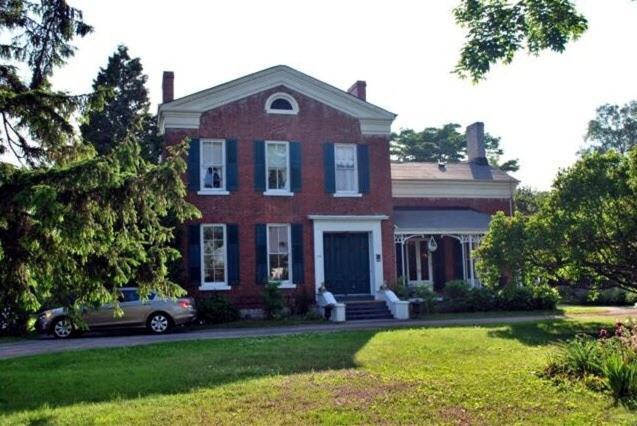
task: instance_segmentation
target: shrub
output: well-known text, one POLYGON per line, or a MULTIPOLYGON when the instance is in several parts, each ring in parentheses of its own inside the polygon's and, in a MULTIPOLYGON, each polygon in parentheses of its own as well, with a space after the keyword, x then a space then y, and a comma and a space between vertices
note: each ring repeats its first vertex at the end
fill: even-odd
POLYGON ((210 297, 198 299, 196 303, 198 319, 201 323, 216 324, 235 321, 240 318, 239 310, 230 303, 224 296, 215 295, 210 297))
POLYGON ((524 286, 511 286, 500 291, 499 306, 501 310, 519 311, 532 310, 533 308, 533 291, 531 288, 524 286))
POLYGON ((0 304, 0 336, 21 336, 26 334, 28 330, 29 315, 26 311, 16 308, 12 308, 6 305, 0 304))
POLYGON ((290 307, 290 311, 292 315, 297 315, 302 316, 306 314, 310 311, 310 307, 315 303, 315 299, 313 295, 308 293, 305 286, 299 285, 299 287, 293 296, 292 302, 290 307))
POLYGON ((489 288, 485 287, 475 288, 470 291, 468 300, 472 311, 487 311, 496 310, 498 307, 498 300, 497 293, 493 290, 489 288))
POLYGON ((449 299, 454 300, 459 300, 468 299, 471 289, 468 283, 462 280, 454 280, 446 283, 444 289, 445 294, 449 299))
POLYGON ((580 336, 563 346, 562 351, 562 356, 560 361, 563 367, 565 373, 578 377, 583 377, 589 374, 599 374, 601 367, 601 358, 602 354, 596 341, 587 336, 580 336))
POLYGON ((280 318, 284 307, 283 298, 280 288, 280 282, 276 281, 269 281, 264 284, 264 289, 262 293, 262 298, 265 309, 265 316, 270 319, 276 318, 280 318))
POLYGON ((637 293, 618 288, 609 288, 600 290, 595 288, 576 287, 571 285, 560 286, 560 293, 564 301, 568 303, 575 304, 598 306, 617 306, 634 305, 637 300, 637 293))
POLYGON ((556 309, 557 305, 560 301, 561 297, 557 289, 550 287, 546 285, 537 285, 532 288, 533 292, 533 297, 532 301, 533 309, 546 310, 551 310, 556 309))
POLYGON ((423 314, 429 314, 434 312, 435 307, 435 303, 437 296, 429 287, 425 286, 418 286, 411 289, 411 298, 421 299, 420 312, 423 314))
POLYGON ((606 378, 608 387, 611 391, 615 399, 620 400, 630 398, 637 397, 637 364, 628 362, 618 353, 613 353, 605 359, 603 366, 603 373, 606 378))

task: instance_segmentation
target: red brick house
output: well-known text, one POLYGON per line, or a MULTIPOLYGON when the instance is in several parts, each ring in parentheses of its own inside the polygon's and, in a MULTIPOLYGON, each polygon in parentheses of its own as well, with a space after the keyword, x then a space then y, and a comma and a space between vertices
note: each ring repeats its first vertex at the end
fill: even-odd
MULTIPOLYGON (((289 297, 305 297, 322 304, 353 300, 366 298, 388 300, 383 283, 395 283, 398 277, 407 276, 412 284, 431 282, 439 289, 446 280, 471 276, 458 274, 462 268, 462 250, 469 252, 476 238, 487 229, 488 215, 498 210, 509 211, 515 180, 488 165, 479 146, 482 127, 477 125, 474 139, 477 152, 469 151, 471 163, 451 164, 444 168, 434 164, 391 164, 389 153, 390 131, 395 114, 366 102, 366 82, 358 81, 346 92, 285 66, 276 66, 176 100, 173 95, 173 73, 163 73, 163 102, 159 108, 159 124, 168 145, 191 137, 187 176, 188 200, 202 211, 202 220, 187 226, 184 245, 186 268, 185 288, 195 296, 221 292, 247 313, 259 313, 263 282, 276 279, 289 297), (435 220, 441 211, 457 228, 446 228, 435 220)), ((387 306, 396 317, 394 302, 387 300, 387 306)))

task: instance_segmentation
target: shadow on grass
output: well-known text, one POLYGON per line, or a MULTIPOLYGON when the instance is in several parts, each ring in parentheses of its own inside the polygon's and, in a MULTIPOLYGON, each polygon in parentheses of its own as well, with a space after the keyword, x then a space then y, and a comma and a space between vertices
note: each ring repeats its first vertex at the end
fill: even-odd
POLYGON ((8 413, 47 406, 52 408, 87 402, 100 402, 165 394, 178 394, 201 388, 212 388, 226 384, 276 375, 286 375, 307 372, 356 368, 355 354, 375 335, 375 330, 343 333, 312 334, 277 337, 196 341, 166 343, 144 346, 68 352, 0 361, 0 413, 8 413))
POLYGON ((608 328, 608 323, 598 322, 582 322, 565 319, 559 319, 546 321, 523 323, 515 323, 506 325, 504 329, 500 328, 488 332, 489 337, 514 339, 526 345, 533 346, 538 346, 551 344, 569 339, 578 334, 582 334, 597 335, 601 328, 608 328))
MULTIPOLYGON (((0 361, 0 414, 40 408, 46 406, 53 408, 88 402, 105 402, 158 395, 171 395, 276 375, 288 375, 309 372, 358 368, 356 354, 381 330, 371 331, 348 331, 336 333, 315 333, 276 337, 191 341, 163 343, 145 346, 75 351, 0 361)), ((544 345, 568 338, 580 332, 595 333, 601 324, 562 320, 558 319, 533 323, 506 324, 485 326, 489 337, 515 339, 527 345, 544 345)))

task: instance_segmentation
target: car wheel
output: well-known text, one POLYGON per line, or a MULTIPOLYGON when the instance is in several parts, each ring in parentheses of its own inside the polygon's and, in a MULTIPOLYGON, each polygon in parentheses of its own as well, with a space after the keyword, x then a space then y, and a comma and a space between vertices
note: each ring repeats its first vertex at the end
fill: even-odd
POLYGON ((52 325, 51 328, 52 333, 55 338, 64 339, 71 337, 73 333, 73 325, 71 321, 66 317, 62 317, 55 320, 52 325))
POLYGON ((151 314, 148 320, 147 325, 148 329, 155 334, 162 334, 167 332, 171 329, 172 325, 172 320, 169 315, 162 312, 156 312, 151 314))

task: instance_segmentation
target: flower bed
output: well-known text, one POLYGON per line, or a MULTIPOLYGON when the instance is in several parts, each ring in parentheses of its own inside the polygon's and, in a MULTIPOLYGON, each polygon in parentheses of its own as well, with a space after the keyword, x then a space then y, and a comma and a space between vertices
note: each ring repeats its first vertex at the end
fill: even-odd
POLYGON ((630 319, 625 322, 618 322, 613 330, 601 329, 597 337, 581 335, 563 345, 557 355, 549 362, 544 372, 546 376, 559 381, 564 380, 579 380, 589 387, 601 391, 610 391, 616 400, 624 402, 635 402, 637 398, 637 321, 630 319))

